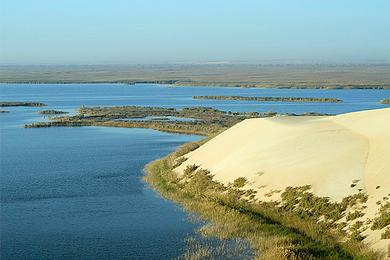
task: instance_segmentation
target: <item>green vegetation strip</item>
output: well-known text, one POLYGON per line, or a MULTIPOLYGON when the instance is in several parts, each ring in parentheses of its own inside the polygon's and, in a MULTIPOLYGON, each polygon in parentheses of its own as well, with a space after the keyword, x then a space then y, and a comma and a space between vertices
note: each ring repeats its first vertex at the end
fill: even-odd
MULTIPOLYGON (((185 209, 198 215, 209 222, 200 228, 199 232, 206 236, 216 237, 220 239, 243 239, 249 243, 257 258, 264 259, 377 259, 376 255, 360 242, 361 238, 343 232, 342 227, 336 224, 336 220, 343 216, 347 208, 359 203, 363 203, 367 200, 367 196, 361 193, 350 196, 339 203, 330 202, 328 198, 316 197, 307 191, 310 187, 306 186, 286 189, 282 194, 282 203, 253 201, 255 191, 239 189, 247 182, 244 178, 238 179, 233 183, 226 186, 214 180, 210 172, 195 165, 187 167, 181 177, 172 170, 184 161, 183 155, 199 147, 199 143, 189 143, 163 159, 155 161, 147 165, 145 180, 165 197, 182 205, 185 209), (317 217, 324 216, 325 220, 318 223, 317 217)), ((198 255, 197 251, 192 255, 198 255)), ((190 251, 185 255, 191 255, 190 251)))
POLYGON ((38 112, 39 114, 48 115, 56 115, 63 114, 67 114, 68 112, 56 110, 43 110, 38 112))
POLYGON ((384 99, 379 103, 384 104, 390 104, 390 99, 384 99))
POLYGON ((0 107, 10 107, 19 106, 36 107, 47 106, 46 104, 38 102, 12 102, 9 101, 5 102, 0 102, 0 107))
POLYGON ((197 99, 201 99, 222 100, 226 100, 247 101, 270 102, 311 102, 332 103, 337 103, 342 102, 342 100, 334 98, 323 98, 301 97, 258 97, 236 96, 195 96, 192 98, 197 99))
POLYGON ((196 107, 186 108, 179 110, 172 108, 150 107, 124 106, 118 107, 81 107, 78 114, 74 116, 63 116, 50 118, 51 122, 40 122, 31 124, 24 126, 27 128, 52 127, 57 126, 100 126, 113 127, 136 128, 148 128, 161 131, 186 134, 213 135, 220 132, 245 119, 252 118, 273 116, 277 113, 259 113, 255 112, 251 113, 243 113, 227 112, 205 107, 196 107), (132 120, 133 118, 142 119, 148 117, 157 117, 172 116, 182 118, 192 118, 192 121, 164 120, 132 120))
MULTIPOLYGON (((266 113, 250 112, 228 112, 206 107, 191 107, 178 110, 174 108, 150 107, 128 106, 119 106, 117 107, 81 107, 78 114, 73 116, 61 116, 49 118, 51 122, 41 122, 25 125, 26 128, 54 127, 63 126, 75 127, 76 126, 98 126, 113 127, 136 128, 148 128, 167 132, 187 134, 195 134, 209 136, 220 132, 230 127, 243 120, 251 118, 268 117, 277 115, 277 113, 271 112, 266 113), (188 121, 172 120, 168 118, 161 120, 161 117, 169 117, 171 116, 181 118, 190 118, 194 120, 188 121), (149 120, 143 120, 147 117, 158 117, 160 118, 149 120), (132 120, 136 118, 142 120, 132 120)), ((323 114, 311 113, 305 113, 304 115, 314 116, 323 114)))

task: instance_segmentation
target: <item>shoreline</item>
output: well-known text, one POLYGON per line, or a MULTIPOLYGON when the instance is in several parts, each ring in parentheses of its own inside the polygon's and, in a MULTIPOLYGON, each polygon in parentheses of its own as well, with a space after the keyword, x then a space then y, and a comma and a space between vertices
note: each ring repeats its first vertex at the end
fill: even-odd
POLYGON ((0 85, 3 84, 22 84, 31 85, 35 84, 39 85, 52 84, 62 84, 66 85, 77 84, 120 84, 127 85, 146 84, 163 85, 167 85, 171 87, 211 87, 220 88, 224 87, 241 88, 248 88, 271 89, 309 89, 332 90, 366 90, 370 89, 377 90, 390 90, 390 85, 353 85, 345 84, 347 85, 340 84, 328 86, 323 85, 319 86, 312 85, 314 86, 280 85, 258 84, 242 84, 230 82, 181 82, 178 80, 172 80, 167 81, 161 80, 155 81, 0 81, 0 85))
MULTIPOLYGON (((221 210, 225 210, 227 209, 223 207, 228 205, 228 209, 234 211, 234 210, 239 211, 237 212, 241 214, 244 213, 248 213, 249 215, 253 215, 254 213, 255 218, 258 219, 256 218, 262 219, 269 224, 271 224, 267 222, 272 222, 271 225, 283 223, 283 220, 277 219, 278 218, 269 219, 266 214, 271 214, 271 217, 275 217, 275 214, 281 213, 277 211, 275 212, 271 211, 274 209, 268 207, 268 206, 272 207, 274 205, 265 205, 269 208, 266 209, 272 213, 265 213, 262 210, 262 214, 258 215, 258 212, 253 213, 252 208, 251 209, 252 205, 245 204, 247 203, 248 202, 243 202, 244 204, 238 203, 240 204, 225 205, 227 203, 223 201, 227 198, 223 198, 222 203, 226 203, 218 206, 222 206, 221 210), (263 217, 266 216, 267 218, 263 217)), ((100 114, 101 117, 101 111, 104 111, 105 107, 96 107, 94 108, 82 107, 82 111, 86 112, 86 114, 90 114, 85 118, 88 119, 89 117, 93 118, 100 114), (89 109, 91 109, 93 113, 88 113, 89 109)), ((126 116, 126 118, 129 112, 131 114, 134 113, 133 108, 141 108, 124 106, 122 107, 110 107, 110 109, 117 109, 116 112, 120 111, 124 112, 122 113, 124 114, 120 116, 126 116), (125 107, 127 109, 132 108, 128 111, 122 111, 125 107)), ((292 234, 292 236, 298 235, 302 235, 306 236, 305 232, 304 231, 294 232, 296 231, 296 227, 292 226, 286 226, 288 227, 287 231, 281 227, 280 227, 283 232, 282 233, 286 231, 287 233, 292 234)), ((301 248, 298 247, 295 251, 293 243, 292 245, 287 243, 287 249, 288 254, 295 254, 306 253, 304 252, 300 252, 301 248)), ((315 247, 313 248, 321 247, 321 242, 319 245, 318 242, 318 238, 314 237, 314 238, 309 236, 310 239, 307 241, 308 245, 315 247)), ((326 249, 322 248, 320 251, 325 254, 332 253, 340 254, 344 254, 343 252, 336 250, 338 252, 332 252, 328 251, 328 249, 332 251, 329 247, 330 246, 326 246, 326 249), (325 250, 326 252, 323 251, 325 250)), ((115 114, 110 114, 110 111, 106 111, 107 113, 108 118, 115 118, 119 115, 115 114)), ((106 127, 113 126, 108 124, 113 122, 101 122, 103 123, 98 123, 97 126, 105 126, 100 124, 104 123, 106 127)), ((161 112, 165 112, 163 114, 167 111, 163 110, 165 111, 160 111, 158 107, 152 108, 147 107, 149 108, 147 109, 156 109, 156 113, 157 111, 159 116, 161 112)), ((123 123, 119 122, 115 122, 115 124, 118 124, 118 127, 123 127, 123 123)), ((130 124, 129 122, 126 123, 130 125, 133 124, 141 124, 135 122, 130 124)), ((253 194, 252 195, 250 191, 247 197, 250 198, 253 194)), ((237 190, 233 192, 238 192, 239 195, 241 190, 237 190)), ((282 251, 282 252, 286 252, 284 247, 283 246, 282 251)), ((220 113, 216 110, 212 110, 216 113, 220 113)), ((187 201, 187 203, 193 203, 193 201, 187 201)), ((350 255, 350 253, 347 253, 347 259, 350 255)), ((174 112, 168 110, 169 114, 174 112)), ((143 113, 149 113, 146 109, 146 112, 144 111, 143 113)), ((158 129, 154 129, 157 130, 162 131, 164 130, 158 129)), ((149 127, 144 127, 147 128, 151 128, 149 124, 149 127)), ((207 131, 206 130, 204 135, 206 135, 207 131)), ((209 200, 204 203, 209 203, 209 200)), ((216 195, 222 195, 220 194, 213 194, 216 195)), ((206 111, 208 115, 209 113, 211 113, 206 111)), ((67 123, 65 122, 61 122, 65 124, 67 123)), ((146 125, 145 121, 140 123, 145 123, 146 125)), ((358 236, 357 239, 361 239, 358 236)), ((334 245, 338 247, 340 246, 338 245, 334 245)), ((145 108, 140 107, 144 110, 145 108)), ((367 259, 372 259, 368 257, 367 259)), ((196 134, 194 133, 189 133, 192 134, 196 134)), ((137 110, 135 112, 139 113, 137 111, 137 110)), ((194 110, 190 110, 188 111, 192 111, 194 110)), ((61 123, 60 121, 57 123, 61 123)), ((241 216, 243 215, 239 215, 237 216, 241 216)), ((216 198, 219 199, 219 197, 216 198)), ((359 242, 358 245, 360 245, 359 242)), ((85 113, 80 113, 83 114, 85 113)))
MULTIPOLYGON (((304 220, 292 212, 282 211, 273 203, 264 203, 257 205, 250 199, 252 194, 245 192, 238 186, 226 186, 214 180, 207 170, 195 169, 180 178, 173 170, 180 163, 177 159, 186 154, 195 150, 210 139, 206 138, 198 142, 185 144, 174 152, 161 159, 156 160, 145 166, 145 181, 162 196, 177 203, 187 211, 194 213, 204 220, 210 222, 199 229, 203 235, 225 239, 243 239, 250 244, 251 248, 256 255, 256 259, 260 257, 267 259, 287 259, 324 258, 333 257, 347 259, 358 257, 362 259, 377 259, 377 255, 358 240, 352 239, 347 243, 342 243, 343 235, 330 232, 323 233, 325 226, 309 219, 304 220)), ((302 196, 298 192, 295 196, 302 196)))
POLYGON ((178 176, 184 176, 190 171, 201 171, 200 168, 205 169, 212 174, 213 180, 229 186, 238 182, 243 191, 251 193, 249 198, 257 203, 274 203, 277 208, 285 208, 287 213, 292 210, 301 216, 301 220, 313 221, 318 225, 325 224, 324 230, 331 232, 341 233, 340 237, 353 238, 367 245, 377 252, 389 252, 390 219, 389 182, 388 170, 390 165, 386 159, 388 154, 389 130, 388 117, 390 112, 388 108, 348 113, 331 117, 311 118, 277 117, 262 119, 247 119, 230 128, 195 150, 180 158, 181 164, 173 169, 178 176), (351 204, 344 204, 353 197, 360 198, 351 204), (304 191, 295 189, 304 186, 304 191), (300 196, 292 196, 292 191, 300 196))
POLYGON ((307 97, 280 97, 258 96, 193 96, 193 99, 213 100, 236 101, 243 101, 266 102, 286 102, 291 103, 289 102, 306 103, 339 103, 343 102, 343 100, 335 98, 329 98, 307 97))
POLYGON ((42 66, 26 65, 8 65, 0 66, 0 82, 9 83, 120 83, 128 84, 149 83, 169 84, 173 86, 197 86, 222 87, 265 88, 316 89, 390 89, 390 64, 256 64, 228 64, 222 65, 200 64, 180 64, 126 65, 46 65, 42 66))

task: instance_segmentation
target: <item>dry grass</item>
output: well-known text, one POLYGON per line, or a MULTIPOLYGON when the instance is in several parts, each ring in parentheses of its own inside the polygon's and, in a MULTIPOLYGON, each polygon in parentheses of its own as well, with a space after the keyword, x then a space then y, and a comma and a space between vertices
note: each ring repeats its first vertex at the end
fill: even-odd
MULTIPOLYGON (((345 242, 345 234, 337 233, 337 229, 331 227, 329 222, 317 223, 317 218, 312 216, 326 215, 329 220, 337 219, 348 206, 361 202, 366 199, 364 195, 351 196, 339 204, 330 203, 326 198, 316 198, 306 191, 311 187, 290 188, 282 193, 284 200, 283 204, 273 203, 259 203, 251 201, 247 193, 231 185, 227 187, 215 181, 209 171, 193 167, 183 177, 178 177, 172 170, 172 164, 175 160, 175 155, 171 154, 167 158, 155 161, 147 166, 145 180, 149 183, 165 197, 179 203, 187 210, 195 213, 202 219, 209 222, 200 228, 199 232, 207 237, 212 237, 224 240, 239 239, 246 241, 251 247, 257 259, 374 259, 378 257, 352 236, 345 242)), ((207 259, 214 250, 207 246, 192 249, 186 257, 191 260, 191 254, 200 257, 195 259, 207 259)), ((193 144, 191 148, 197 148, 193 144)))

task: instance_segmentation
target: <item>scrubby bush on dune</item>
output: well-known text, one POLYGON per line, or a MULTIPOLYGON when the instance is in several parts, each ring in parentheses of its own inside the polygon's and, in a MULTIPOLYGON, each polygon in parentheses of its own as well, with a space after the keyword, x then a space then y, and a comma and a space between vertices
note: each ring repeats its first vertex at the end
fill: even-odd
POLYGON ((372 230, 376 230, 381 229, 385 227, 390 225, 390 202, 387 202, 387 203, 381 206, 379 210, 378 215, 375 219, 374 217, 373 223, 371 227, 372 230))
POLYGON ((358 241, 362 241, 365 237, 361 235, 361 228, 362 228, 364 223, 361 221, 357 221, 350 227, 349 231, 350 230, 349 238, 352 240, 358 241))
POLYGON ((184 157, 180 157, 176 159, 175 162, 175 164, 171 167, 174 168, 179 167, 181 164, 185 162, 188 158, 184 157))
POLYGON ((381 239, 390 239, 390 226, 388 227, 387 227, 383 233, 381 235, 381 239))
POLYGON ((241 187, 245 186, 246 182, 247 184, 247 179, 244 177, 240 177, 236 179, 235 179, 233 183, 233 187, 237 188, 241 188, 241 187))
POLYGON ((196 213, 205 220, 212 221, 200 229, 201 233, 211 236, 215 236, 222 239, 237 238, 243 239, 248 242, 258 258, 269 259, 376 259, 376 255, 369 250, 359 241, 363 238, 360 234, 362 227, 360 223, 354 225, 348 236, 349 240, 345 241, 345 235, 342 229, 347 227, 347 223, 342 224, 335 221, 345 216, 346 209, 359 203, 363 203, 367 199, 365 194, 355 194, 338 203, 332 202, 327 198, 316 197, 309 191, 311 186, 295 187, 289 187, 281 194, 283 202, 255 202, 247 198, 255 195, 255 191, 241 189, 246 182, 245 178, 240 179, 233 185, 226 186, 214 180, 210 172, 195 165, 188 165, 181 177, 172 172, 172 160, 157 160, 148 166, 146 180, 165 196, 180 203, 187 209, 196 213), (325 217, 325 221, 318 220, 325 217))
POLYGON ((173 153, 175 157, 180 157, 190 152, 195 150, 201 146, 196 142, 191 142, 181 146, 173 153))
POLYGON ((352 212, 349 212, 346 217, 346 220, 349 221, 353 220, 360 217, 364 216, 364 213, 360 211, 356 211, 352 212))
POLYGON ((186 165, 188 166, 184 169, 183 173, 185 177, 191 177, 193 174, 199 167, 198 165, 193 164, 191 165, 186 165))

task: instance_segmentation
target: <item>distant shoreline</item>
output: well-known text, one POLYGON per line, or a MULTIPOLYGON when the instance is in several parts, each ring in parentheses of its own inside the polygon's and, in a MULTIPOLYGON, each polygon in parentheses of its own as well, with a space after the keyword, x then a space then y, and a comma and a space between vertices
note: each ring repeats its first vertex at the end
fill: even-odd
POLYGON ((166 84, 174 86, 190 86, 260 88, 312 89, 390 89, 390 65, 286 65, 245 65, 241 64, 221 65, 177 65, 128 65, 106 66, 102 65, 76 66, 0 66, 0 83, 7 84, 125 84, 166 84))
POLYGON ((1 101, 0 103, 0 107, 21 107, 19 106, 28 107, 40 107, 47 106, 47 104, 39 102, 33 102, 27 101, 29 102, 10 101, 1 101))
POLYGON ((145 169, 145 180, 164 197, 178 203, 185 209, 198 215, 209 224, 201 229, 210 229, 206 234, 231 238, 238 237, 248 241, 256 255, 269 259, 285 259, 286 252, 291 251, 297 259, 381 259, 388 254, 387 242, 390 234, 388 212, 390 205, 386 196, 389 190, 386 180, 387 155, 386 144, 389 125, 386 120, 390 111, 389 108, 343 114, 337 116, 307 121, 295 118, 246 119, 216 136, 193 143, 187 143, 166 157, 149 163, 145 169), (368 166, 363 155, 369 148, 361 141, 368 139, 374 146, 369 155, 368 166), (267 244, 267 240, 282 241, 284 236, 298 238, 282 244, 274 243, 267 244), (345 170, 357 164, 364 168, 364 173, 345 170), (337 163, 338 173, 334 173, 335 168, 326 168, 329 163, 337 163), (346 173, 346 177, 339 179, 333 176, 341 176, 340 172, 346 173), (373 125, 380 129, 374 132, 370 131, 373 125), (376 172, 377 165, 381 166, 381 170, 376 172), (344 151, 344 147, 354 147, 344 151))
POLYGON ((309 102, 330 103, 338 103, 343 102, 342 100, 335 98, 329 98, 307 97, 267 97, 261 96, 263 97, 247 96, 193 96, 193 99, 217 100, 239 101, 245 101, 266 102, 309 102))
POLYGON ((80 81, 41 81, 34 82, 30 81, 11 81, 9 82, 0 82, 0 84, 32 84, 30 85, 38 84, 42 85, 49 84, 62 84, 66 85, 77 84, 122 84, 126 85, 147 84, 153 84, 170 85, 173 87, 213 87, 217 88, 222 87, 252 88, 258 88, 281 89, 315 89, 332 90, 343 89, 347 90, 358 89, 365 90, 369 89, 386 90, 390 90, 390 85, 376 85, 354 86, 347 85, 331 86, 275 86, 263 85, 249 86, 246 84, 228 84, 215 82, 211 83, 182 82, 178 83, 172 83, 160 81, 138 81, 133 82, 119 81, 80 81))

